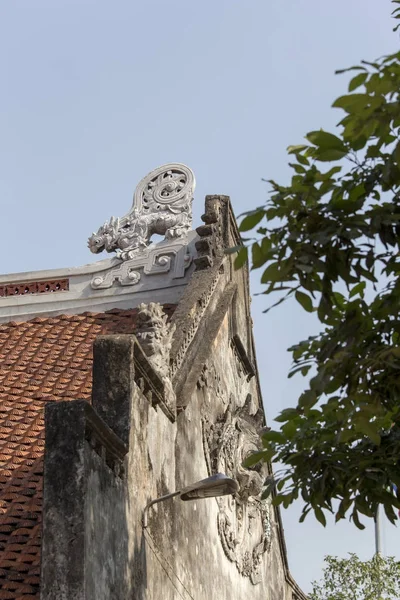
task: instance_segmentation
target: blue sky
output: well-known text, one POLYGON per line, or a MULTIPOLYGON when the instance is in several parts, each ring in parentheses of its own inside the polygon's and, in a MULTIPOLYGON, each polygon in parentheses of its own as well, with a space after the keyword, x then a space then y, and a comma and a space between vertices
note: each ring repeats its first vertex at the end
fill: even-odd
MULTIPOLYGON (((329 107, 334 99, 346 91, 346 76, 335 76, 333 71, 398 49, 398 36, 392 33, 390 0, 205 0, 194 2, 179 0, 118 0, 111 2, 103 0, 11 1, 0 4, 0 183, 2 246, 0 271, 5 273, 83 264, 94 260, 86 247, 87 236, 113 214, 124 215, 130 206, 134 187, 147 172, 166 162, 186 162, 196 173, 195 224, 200 224, 205 194, 220 193, 230 195, 237 214, 264 202, 267 189, 261 178, 285 181, 289 174, 285 149, 289 144, 300 143, 305 132, 322 127, 329 130, 339 119, 339 113, 329 107)), ((286 406, 293 405, 302 387, 302 379, 286 380, 291 358, 285 349, 314 330, 317 324, 293 303, 264 316, 265 298, 255 296, 253 303, 255 333, 265 406, 269 420, 286 406)), ((311 579, 319 578, 324 554, 344 554, 353 550, 365 559, 373 553, 373 528, 360 533, 350 524, 331 525, 325 530, 310 518, 302 525, 297 524, 298 508, 283 512, 291 572, 307 592, 311 579)), ((388 523, 384 529, 384 550, 399 557, 397 530, 388 523)), ((259 290, 255 276, 252 291, 259 290)))

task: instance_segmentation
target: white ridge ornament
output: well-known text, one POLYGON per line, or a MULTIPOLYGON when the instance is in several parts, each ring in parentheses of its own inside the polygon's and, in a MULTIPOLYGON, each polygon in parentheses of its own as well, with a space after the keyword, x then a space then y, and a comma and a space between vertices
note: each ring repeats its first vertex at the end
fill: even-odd
POLYGON ((88 246, 93 253, 98 253, 103 251, 114 252, 123 260, 130 260, 141 250, 149 246, 153 234, 164 235, 166 239, 172 240, 184 237, 191 230, 192 220, 192 205, 195 182, 193 171, 184 164, 172 163, 157 168, 142 179, 135 190, 132 208, 123 218, 112 217, 101 226, 97 232, 92 234, 88 241, 88 246))

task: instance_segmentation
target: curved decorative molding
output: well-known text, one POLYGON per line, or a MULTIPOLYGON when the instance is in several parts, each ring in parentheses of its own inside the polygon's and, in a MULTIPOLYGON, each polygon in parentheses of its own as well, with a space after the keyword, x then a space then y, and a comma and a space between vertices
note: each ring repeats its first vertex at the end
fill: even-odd
POLYGON ((203 417, 203 442, 207 466, 210 475, 223 472, 239 481, 240 490, 235 497, 225 497, 216 499, 219 507, 218 520, 218 531, 224 551, 228 559, 236 564, 238 571, 244 576, 249 577, 253 584, 261 582, 263 556, 271 548, 272 532, 269 501, 260 498, 264 478, 259 472, 241 467, 243 460, 252 452, 258 448, 260 438, 258 432, 263 422, 256 416, 249 416, 248 411, 249 401, 245 406, 232 412, 230 408, 214 423, 203 417))
POLYGON ((186 270, 190 265, 192 261, 189 247, 184 240, 178 240, 172 244, 167 242, 145 250, 131 259, 119 262, 116 266, 95 274, 91 281, 91 285, 92 289, 106 289, 112 287, 116 281, 122 286, 133 286, 139 284, 143 279, 143 277, 167 273, 172 270, 172 278, 183 278, 186 270))
POLYGON ((187 351, 197 331, 200 322, 209 304, 215 290, 220 280, 220 275, 219 271, 209 283, 209 287, 199 297, 196 305, 190 315, 190 325, 185 332, 183 336, 178 350, 171 361, 170 370, 171 378, 174 377, 183 363, 187 351))
POLYGON ((123 462, 124 458, 128 451, 127 447, 120 438, 97 413, 89 403, 85 401, 74 401, 81 402, 85 413, 85 437, 89 442, 91 446, 95 451, 114 471, 120 477, 124 476, 123 462))
POLYGON ((142 179, 135 190, 132 208, 123 218, 112 217, 101 226, 97 232, 92 234, 88 241, 88 246, 93 253, 98 253, 103 251, 114 252, 123 260, 129 260, 135 257, 137 253, 149 246, 152 234, 164 235, 165 239, 172 240, 184 238, 191 229, 192 221, 192 205, 195 182, 194 174, 190 168, 180 163, 172 163, 157 168, 142 179))

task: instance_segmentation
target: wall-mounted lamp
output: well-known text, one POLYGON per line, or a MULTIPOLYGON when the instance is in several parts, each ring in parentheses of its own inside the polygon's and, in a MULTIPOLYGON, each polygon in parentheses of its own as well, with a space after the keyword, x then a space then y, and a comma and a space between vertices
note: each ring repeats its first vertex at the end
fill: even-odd
POLYGON ((147 504, 143 512, 142 522, 144 529, 148 524, 148 519, 147 517, 149 508, 153 505, 179 495, 181 500, 185 501, 197 499, 222 496, 236 493, 239 489, 238 483, 224 474, 219 473, 209 477, 186 487, 181 490, 176 491, 158 498, 151 501, 147 504))

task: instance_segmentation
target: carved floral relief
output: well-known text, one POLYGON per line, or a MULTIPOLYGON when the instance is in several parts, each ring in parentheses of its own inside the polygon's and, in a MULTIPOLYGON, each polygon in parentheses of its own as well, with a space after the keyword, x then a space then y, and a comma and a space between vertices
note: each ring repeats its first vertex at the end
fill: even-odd
POLYGON ((208 471, 210 475, 221 472, 236 479, 240 486, 240 491, 233 497, 217 498, 219 508, 218 519, 218 531, 224 551, 229 560, 235 563, 238 570, 243 576, 249 577, 253 584, 260 583, 262 576, 262 564, 264 555, 271 547, 272 535, 269 500, 261 500, 263 478, 262 473, 242 467, 243 460, 252 452, 259 448, 259 431, 262 427, 262 417, 250 416, 248 410, 250 402, 246 402, 245 406, 232 411, 229 406, 216 422, 211 423, 207 417, 203 417, 203 442, 208 471))

